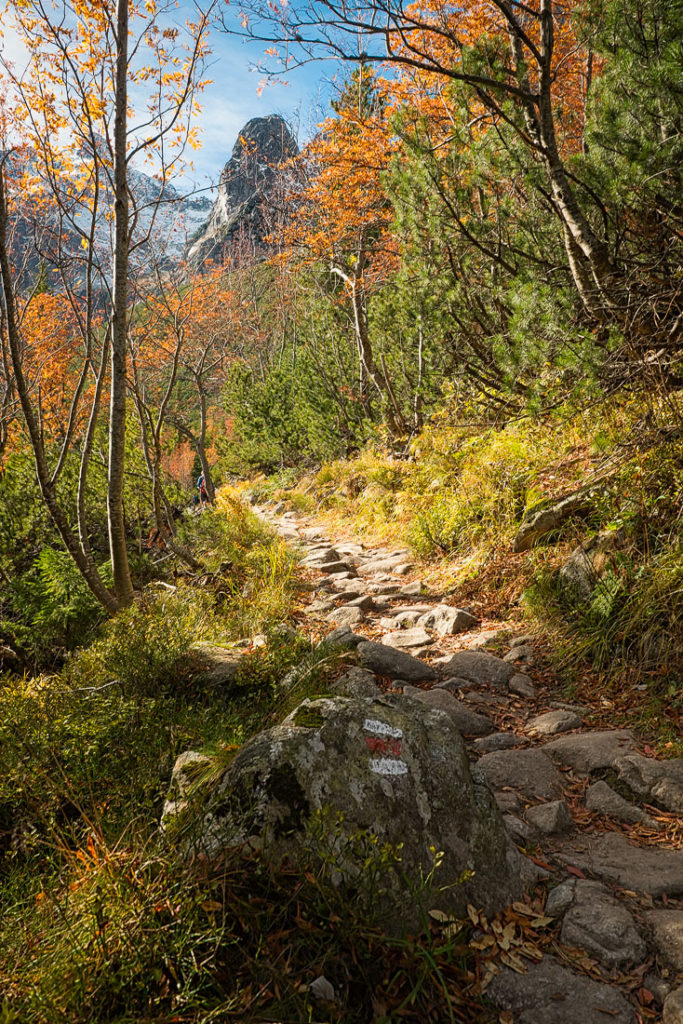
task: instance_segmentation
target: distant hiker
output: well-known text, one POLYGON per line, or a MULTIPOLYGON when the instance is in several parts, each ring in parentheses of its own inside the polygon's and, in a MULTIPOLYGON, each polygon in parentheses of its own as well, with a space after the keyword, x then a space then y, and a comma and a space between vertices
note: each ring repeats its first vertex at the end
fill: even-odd
POLYGON ((206 487, 205 476, 203 472, 199 476, 196 487, 199 493, 199 501, 202 511, 208 502, 208 493, 206 487))

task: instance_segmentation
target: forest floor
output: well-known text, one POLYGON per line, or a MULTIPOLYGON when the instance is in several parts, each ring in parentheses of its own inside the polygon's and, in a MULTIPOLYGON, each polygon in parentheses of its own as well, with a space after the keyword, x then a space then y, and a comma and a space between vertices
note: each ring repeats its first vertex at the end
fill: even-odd
POLYGON ((471 759, 478 762, 496 796, 508 831, 518 846, 546 875, 531 898, 488 920, 471 907, 477 982, 498 1008, 500 1024, 590 1024, 594 1021, 658 1021, 668 995, 665 1020, 675 1022, 683 988, 683 760, 657 760, 658 724, 614 693, 595 688, 589 672, 569 691, 554 667, 552 643, 538 628, 529 629, 515 608, 505 617, 482 617, 453 633, 453 598, 424 585, 408 549, 380 549, 348 535, 330 537, 327 523, 283 508, 282 503, 253 509, 299 552, 304 591, 293 616, 306 632, 323 637, 336 627, 338 638, 346 631, 410 654, 438 669, 438 683, 409 686, 374 667, 378 685, 387 692, 403 692, 450 713, 463 733, 471 759))

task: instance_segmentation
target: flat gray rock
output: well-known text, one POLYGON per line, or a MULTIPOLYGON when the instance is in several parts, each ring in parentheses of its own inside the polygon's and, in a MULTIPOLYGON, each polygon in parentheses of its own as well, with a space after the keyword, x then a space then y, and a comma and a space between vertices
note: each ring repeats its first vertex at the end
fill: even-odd
POLYGON ((418 627, 401 630, 391 631, 385 634, 382 639, 383 643, 389 646, 402 649, 407 648, 420 647, 434 643, 431 637, 423 628, 418 627))
POLYGON ((621 833, 607 832, 596 836, 581 836, 566 843, 557 855, 564 863, 574 866, 603 880, 614 883, 623 888, 649 894, 654 897, 669 896, 679 896, 683 894, 683 851, 672 850, 661 847, 646 847, 633 845, 621 833))
POLYGON ((573 828, 573 820, 567 804, 564 800, 557 800, 527 808, 525 814, 526 820, 538 831, 546 835, 566 833, 573 828))
POLYGON ((633 734, 628 730, 599 730, 559 738, 545 744, 542 749, 550 756, 564 766, 588 773, 601 768, 613 767, 616 761, 635 748, 633 734))
POLYGON ((510 678, 508 682, 508 690, 512 693, 526 698, 533 699, 536 695, 536 691, 533 683, 530 677, 523 673, 516 672, 510 678))
POLYGON ((474 740, 473 745, 474 749, 482 753, 509 749, 517 746, 524 742, 524 738, 514 733, 506 732, 497 732, 490 735, 480 737, 474 740))
POLYGON ((356 647, 363 642, 365 642, 365 638, 361 635, 354 634, 348 626, 339 626, 324 637, 321 643, 344 646, 356 647))
POLYGON ((630 803, 613 790, 606 782, 601 780, 590 786, 587 791, 586 798, 586 807, 593 812, 612 817, 630 824, 643 823, 654 829, 659 828, 659 824, 643 810, 635 805, 630 803))
POLYGON ((522 662, 528 666, 533 667, 535 663, 535 653, 532 647, 525 644, 518 644, 509 651, 502 659, 508 663, 513 664, 517 662, 522 662))
POLYGON ((423 582, 418 580, 401 586, 397 589, 401 596, 416 596, 422 594, 424 590, 423 582))
POLYGON ((333 610, 327 616, 327 620, 338 626, 352 626, 359 623, 363 620, 363 613, 360 608, 346 605, 333 610))
POLYGON ((381 695, 381 691, 372 672, 358 666, 353 666, 330 686, 331 692, 337 695, 347 697, 373 697, 381 695))
POLYGON ((497 751, 485 754, 478 763, 492 789, 499 790, 508 787, 530 799, 557 800, 563 796, 563 779, 549 758, 538 747, 520 750, 497 751))
POLYGON ((666 998, 664 1002, 663 1013, 663 1024, 683 1024, 683 986, 672 991, 666 998))
POLYGON ((200 677, 204 683, 217 689, 228 687, 233 683, 237 674, 240 659, 244 652, 214 644, 200 642, 192 646, 192 653, 197 655, 202 667, 200 677))
POLYGON ((396 679, 403 679, 409 682, 421 682, 432 681, 436 679, 436 672, 432 667, 403 651, 375 642, 364 641, 357 646, 359 659, 362 665, 374 673, 396 679))
POLYGON ((538 716, 529 721, 526 726, 526 731, 534 735, 546 736, 569 731, 581 727, 581 720, 575 712, 564 710, 554 710, 538 716))
POLYGON ((413 609, 407 609, 409 610, 400 611, 393 615, 393 621, 395 627, 413 626, 419 621, 423 614, 419 610, 413 609))
POLYGON ((371 610, 374 606, 374 601, 372 595, 359 595, 348 599, 346 603, 346 607, 358 607, 362 611, 371 610))
POLYGON ((404 695, 421 701, 431 707, 445 712, 450 715, 459 731, 466 736, 483 736, 491 732, 494 727, 490 719, 473 711, 447 691, 437 688, 429 690, 422 690, 408 685, 403 688, 404 695))
POLYGON ((616 761, 614 765, 618 773, 618 777, 637 795, 647 799, 673 812, 683 812, 683 759, 660 761, 634 753, 630 753, 616 761))
POLYGON ((305 611, 309 614, 323 614, 328 612, 335 607, 333 600, 321 600, 312 602, 305 611))
POLYGON ((502 659, 481 651, 460 651, 453 654, 445 665, 446 672, 450 675, 459 676, 479 684, 487 684, 500 689, 507 689, 508 680, 516 673, 514 667, 506 663, 502 659))
POLYGON ((651 931, 654 943, 658 950, 662 959, 677 971, 683 971, 683 910, 661 910, 657 909, 644 913, 644 920, 651 931))
POLYGON ((447 605, 441 604, 427 611, 419 620, 419 625, 432 630, 440 636, 453 635, 473 628, 479 621, 475 616, 464 610, 447 605))
POLYGON ((608 984, 601 983, 572 971, 550 956, 546 956, 537 964, 530 963, 526 974, 519 974, 504 967, 487 988, 487 994, 497 1008, 509 1010, 514 1014, 514 1024, 636 1024, 636 1013, 621 991, 608 984))
POLYGON ((560 937, 562 943, 569 946, 580 947, 609 967, 617 967, 630 963, 640 963, 646 955, 646 945, 636 928, 632 915, 603 885, 589 880, 571 879, 561 885, 550 894, 546 903, 546 914, 555 917, 564 915, 560 937))
POLYGON ((339 560, 317 565, 315 566, 319 571, 328 575, 349 574, 344 578, 352 578, 355 574, 352 567, 347 561, 339 560))

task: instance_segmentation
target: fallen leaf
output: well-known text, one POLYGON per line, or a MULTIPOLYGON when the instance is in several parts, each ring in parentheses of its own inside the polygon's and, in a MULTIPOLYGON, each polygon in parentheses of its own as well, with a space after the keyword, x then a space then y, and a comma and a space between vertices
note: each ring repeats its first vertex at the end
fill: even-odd
POLYGON ((586 876, 582 870, 576 867, 572 866, 567 866, 566 870, 567 870, 569 874, 581 879, 586 879, 586 876))

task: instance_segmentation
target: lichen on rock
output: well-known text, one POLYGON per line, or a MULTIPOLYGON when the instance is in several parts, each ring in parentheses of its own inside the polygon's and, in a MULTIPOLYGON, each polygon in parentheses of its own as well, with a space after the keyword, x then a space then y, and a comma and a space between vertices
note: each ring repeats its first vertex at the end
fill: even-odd
MULTIPOLYGON (((308 860, 317 853, 312 847, 310 827, 319 813, 330 812, 339 823, 337 853, 353 837, 364 832, 381 846, 397 850, 393 884, 396 898, 386 910, 387 919, 432 870, 436 858, 439 865, 429 903, 449 912, 463 913, 469 901, 492 912, 522 893, 534 870, 511 843, 502 825, 501 816, 482 775, 472 775, 462 737, 447 714, 401 697, 388 695, 362 698, 327 697, 304 701, 283 723, 252 738, 228 766, 204 812, 198 816, 195 843, 209 856, 243 843, 258 848, 271 859, 308 860)), ((358 880, 358 867, 342 856, 335 865, 340 882, 358 880)))

